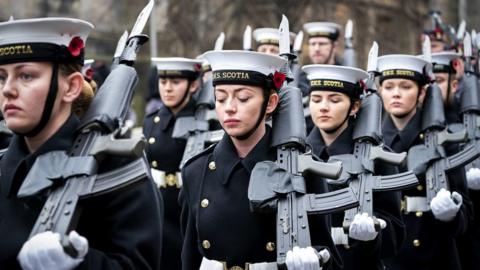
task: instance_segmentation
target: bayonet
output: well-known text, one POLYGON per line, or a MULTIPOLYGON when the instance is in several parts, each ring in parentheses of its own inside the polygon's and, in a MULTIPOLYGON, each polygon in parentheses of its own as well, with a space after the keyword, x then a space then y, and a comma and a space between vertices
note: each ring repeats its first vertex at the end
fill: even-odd
POLYGON ((150 0, 149 2, 143 9, 137 18, 137 19, 133 27, 129 36, 129 40, 130 39, 141 34, 149 18, 154 6, 154 0, 150 0))
POLYGON ((243 39, 243 50, 250 51, 252 50, 251 43, 252 45, 252 29, 248 24, 244 32, 243 39))
POLYGON ((293 51, 297 56, 298 57, 302 50, 302 46, 303 42, 304 33, 301 29, 297 34, 295 38, 293 49, 293 51))
POLYGON ((372 92, 377 90, 377 89, 375 81, 375 76, 376 76, 378 72, 377 68, 378 58, 378 45, 376 41, 374 41, 368 55, 367 72, 369 73, 369 77, 366 79, 366 83, 367 91, 368 91, 372 92))
POLYGON ((112 70, 119 64, 120 58, 126 46, 127 42, 128 35, 128 31, 126 29, 124 32, 117 43, 112 63, 112 70))
MULTIPOLYGON (((282 56, 291 54, 290 47, 290 40, 289 23, 287 17, 284 15, 282 15, 282 18, 279 29, 279 55, 282 56)), ((286 59, 289 60, 291 59, 286 59)))
POLYGON ((114 55, 114 58, 116 58, 120 57, 126 45, 128 36, 128 32, 126 29, 118 41, 117 44, 114 55))
POLYGON ((343 57, 344 59, 343 64, 346 66, 355 67, 357 66, 356 59, 355 51, 353 45, 353 24, 352 20, 349 19, 345 27, 344 44, 344 48, 345 48, 343 57))
POLYGON ((349 19, 346 24, 345 29, 345 34, 344 36, 345 40, 349 40, 351 41, 353 37, 353 24, 352 20, 349 19))
POLYGON ((458 27, 457 31, 456 32, 456 39, 460 41, 461 40, 462 40, 466 32, 466 21, 464 20, 462 20, 458 27))
POLYGON ((466 33, 466 34, 463 40, 463 49, 464 57, 470 59, 471 59, 473 55, 472 52, 472 41, 471 37, 469 33, 466 33))
POLYGON ((217 51, 223 50, 224 43, 225 37, 225 36, 224 32, 221 32, 217 38, 215 43, 214 50, 217 51))

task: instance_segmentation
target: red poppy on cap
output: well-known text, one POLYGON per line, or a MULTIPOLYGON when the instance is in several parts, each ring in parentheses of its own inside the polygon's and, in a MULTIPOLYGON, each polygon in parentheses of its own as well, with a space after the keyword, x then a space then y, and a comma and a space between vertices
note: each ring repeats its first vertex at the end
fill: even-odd
POLYGON ((68 49, 72 56, 76 57, 80 55, 81 51, 84 47, 84 43, 82 39, 78 36, 75 36, 70 42, 68 46, 68 49))
POLYGON ((273 76, 273 82, 276 88, 276 89, 280 89, 283 84, 286 78, 286 75, 280 72, 276 71, 273 76))

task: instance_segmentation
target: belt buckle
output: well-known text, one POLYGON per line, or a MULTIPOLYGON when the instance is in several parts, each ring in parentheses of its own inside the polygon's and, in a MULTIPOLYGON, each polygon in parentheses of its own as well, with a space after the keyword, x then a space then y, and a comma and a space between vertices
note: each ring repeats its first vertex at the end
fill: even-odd
POLYGON ((176 186, 177 187, 179 186, 178 179, 175 173, 170 173, 166 175, 165 178, 166 185, 170 187, 176 186))
POLYGON ((233 266, 229 268, 227 266, 226 262, 222 262, 223 266, 224 266, 224 270, 249 270, 249 263, 247 263, 245 264, 245 268, 243 268, 239 266, 233 266))

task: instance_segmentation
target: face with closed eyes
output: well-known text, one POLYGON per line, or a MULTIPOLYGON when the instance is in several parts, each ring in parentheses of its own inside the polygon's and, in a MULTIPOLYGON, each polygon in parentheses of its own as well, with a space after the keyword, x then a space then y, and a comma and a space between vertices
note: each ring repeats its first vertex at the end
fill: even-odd
POLYGON ((351 99, 346 94, 332 91, 311 91, 309 106, 313 122, 321 131, 329 132, 338 129, 342 125, 349 125, 345 120, 348 116, 356 113, 358 109, 356 102, 350 112, 351 105, 351 99))
MULTIPOLYGON (((215 88, 215 108, 220 124, 228 135, 233 137, 242 136, 254 128, 260 116, 264 119, 262 121, 259 127, 264 127, 265 115, 261 116, 260 115, 264 99, 263 89, 257 86, 241 85, 217 85, 215 88)), ((266 114, 272 113, 276 107, 278 102, 278 95, 275 93, 270 95, 266 111, 266 114)))

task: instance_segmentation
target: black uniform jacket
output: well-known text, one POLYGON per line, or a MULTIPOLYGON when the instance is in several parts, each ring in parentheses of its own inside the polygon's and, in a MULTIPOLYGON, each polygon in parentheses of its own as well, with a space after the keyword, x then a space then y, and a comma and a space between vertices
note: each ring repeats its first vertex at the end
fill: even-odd
MULTIPOLYGON (((228 267, 236 266, 245 267, 245 263, 270 262, 276 262, 276 213, 257 213, 250 210, 249 201, 247 197, 250 175, 256 163, 260 161, 276 159, 276 149, 270 147, 271 135, 271 129, 267 127, 267 132, 264 136, 245 158, 239 158, 231 139, 227 135, 216 145, 190 160, 182 170, 184 185, 179 198, 182 205, 182 230, 184 238, 182 253, 182 265, 184 270, 197 270, 203 257, 220 261, 226 262, 228 267)), ((329 217, 322 215, 311 215, 309 221, 312 241, 312 245, 318 249, 323 248, 330 248, 332 262, 323 269, 338 268, 341 262, 330 235, 329 217)), ((325 182, 320 182, 306 187, 308 192, 323 193, 327 188, 325 182)))
MULTIPOLYGON (((87 238, 89 243, 89 251, 78 269, 158 269, 160 264, 162 219, 161 214, 162 209, 161 198, 152 181, 147 178, 134 186, 121 191, 81 200, 82 212, 79 219, 78 225, 75 229, 79 234, 87 238)), ((1 172, 0 189, 0 269, 21 269, 16 258, 23 244, 27 241, 31 230, 44 204, 47 197, 45 193, 21 199, 16 197, 18 190, 38 155, 57 150, 70 150, 74 142, 75 136, 74 132, 79 125, 79 121, 75 116, 71 116, 61 128, 33 154, 29 154, 23 138, 15 135, 9 148, 1 160, 0 167, 1 172)), ((117 167, 126 161, 107 157, 100 167, 99 174, 117 167)))
MULTIPOLYGON (((454 220, 448 222, 444 222, 436 219, 431 211, 425 212, 404 213, 404 220, 407 231, 407 237, 398 255, 385 261, 388 269, 417 269, 421 270, 434 269, 461 269, 459 262, 457 249, 454 237, 464 233, 470 216, 472 211, 467 189, 464 169, 462 168, 448 173, 449 184, 452 191, 456 191, 462 195, 463 199, 463 203, 454 220)), ((423 144, 423 136, 421 129, 421 110, 417 109, 416 113, 402 131, 397 130, 391 118, 387 114, 382 127, 385 144, 390 147, 396 152, 408 151, 409 148, 415 145, 423 144)), ((418 176, 420 183, 417 187, 410 188, 402 191, 402 196, 426 196, 424 176, 418 176)), ((455 147, 449 147, 445 149, 449 155, 459 149, 450 149, 455 147)), ((405 166, 401 171, 406 171, 405 166)))
MULTIPOLYGON (((143 128, 145 137, 149 143, 146 150, 147 154, 147 158, 152 168, 164 171, 166 174, 178 172, 186 144, 186 140, 172 138, 172 134, 176 121, 180 117, 194 115, 194 102, 190 101, 176 116, 171 112, 169 108, 163 105, 156 111, 146 116, 144 122, 143 128)), ((171 269, 174 270, 181 269, 181 252, 182 242, 180 230, 180 217, 181 209, 178 200, 179 189, 176 185, 170 186, 166 185, 166 188, 160 188, 164 202, 165 207, 163 240, 161 269, 167 270, 171 269)))
MULTIPOLYGON (((388 191, 390 192, 375 192, 373 196, 373 215, 384 220, 387 224, 386 228, 382 230, 374 240, 370 241, 358 241, 349 237, 349 246, 337 245, 337 247, 344 263, 344 269, 383 269, 381 258, 393 255, 398 251, 405 237, 405 229, 400 211, 400 192, 388 191)), ((316 126, 309 135, 307 141, 312 147, 312 152, 319 157, 326 162, 331 155, 353 154, 353 143, 352 139, 353 129, 352 124, 348 124, 350 125, 338 136, 334 142, 327 147, 318 128, 316 126)), ((375 167, 375 175, 390 175, 399 172, 396 167, 378 163, 375 167)), ((332 215, 332 227, 342 227, 344 216, 343 212, 332 215)), ((345 186, 329 185, 332 190, 342 188, 345 186)))

